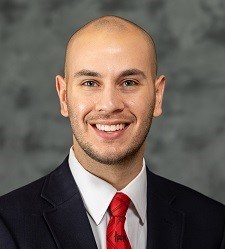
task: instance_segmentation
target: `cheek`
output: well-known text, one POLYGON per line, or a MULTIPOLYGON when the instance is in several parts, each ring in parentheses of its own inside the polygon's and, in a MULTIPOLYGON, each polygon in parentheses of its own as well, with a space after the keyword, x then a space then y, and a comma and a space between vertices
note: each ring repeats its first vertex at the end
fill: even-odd
POLYGON ((72 116, 77 118, 78 117, 82 117, 82 120, 93 108, 93 102, 91 98, 83 97, 78 94, 76 95, 74 95, 68 96, 68 103, 69 115, 72 114, 72 116))
POLYGON ((153 91, 147 91, 146 89, 146 92, 143 92, 138 95, 139 96, 134 96, 131 98, 130 99, 129 103, 129 107, 132 113, 137 117, 142 117, 146 115, 149 115, 150 112, 153 112, 154 107, 155 103, 155 97, 153 91))

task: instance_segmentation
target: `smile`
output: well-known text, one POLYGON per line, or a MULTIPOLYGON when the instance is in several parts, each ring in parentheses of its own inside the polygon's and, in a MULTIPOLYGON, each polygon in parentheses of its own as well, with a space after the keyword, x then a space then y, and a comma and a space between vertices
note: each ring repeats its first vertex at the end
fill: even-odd
POLYGON ((101 131, 112 132, 120 130, 123 130, 124 129, 126 125, 124 124, 107 125, 100 124, 96 124, 96 128, 101 131))

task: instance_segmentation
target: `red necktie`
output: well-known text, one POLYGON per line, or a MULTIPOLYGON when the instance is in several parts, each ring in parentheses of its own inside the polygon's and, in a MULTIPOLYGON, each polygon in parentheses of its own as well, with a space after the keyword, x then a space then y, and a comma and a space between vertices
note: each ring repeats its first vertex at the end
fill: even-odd
POLYGON ((107 227, 107 232, 106 236, 107 242, 107 249, 131 249, 131 245, 130 244, 124 228, 124 225, 126 217, 125 217, 128 207, 130 203, 130 198, 126 195, 120 192, 116 193, 111 202, 109 206, 109 212, 111 216, 110 220, 107 227))

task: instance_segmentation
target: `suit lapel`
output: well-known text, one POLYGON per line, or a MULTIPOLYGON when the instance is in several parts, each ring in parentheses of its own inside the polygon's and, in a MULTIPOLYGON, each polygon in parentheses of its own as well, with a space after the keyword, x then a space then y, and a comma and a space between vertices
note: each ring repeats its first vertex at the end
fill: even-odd
POLYGON ((182 249, 182 240, 184 225, 184 214, 182 211, 176 210, 172 207, 172 204, 175 199, 175 196, 173 196, 167 186, 165 186, 161 178, 148 171, 147 175, 148 179, 148 184, 147 211, 147 249, 171 249, 169 248, 178 249, 182 249))
POLYGON ((97 247, 92 231, 86 212, 83 202, 75 182, 69 168, 68 163, 68 158, 60 166, 47 177, 45 184, 42 191, 42 197, 47 201, 54 206, 50 209, 45 211, 43 215, 59 249, 87 249, 85 248, 93 249, 97 249, 97 247))
MULTIPOLYGON (((44 211, 43 215, 55 241, 58 249, 97 249, 97 247, 80 193, 68 166, 68 158, 66 158, 64 162, 54 171, 47 177, 43 188, 41 196, 52 205, 52 208, 44 211)), ((147 171, 148 192, 147 203, 147 249, 182 249, 182 240, 184 225, 184 213, 173 208, 172 204, 176 197, 171 194, 172 193, 164 183, 162 179, 149 171, 147 171)))

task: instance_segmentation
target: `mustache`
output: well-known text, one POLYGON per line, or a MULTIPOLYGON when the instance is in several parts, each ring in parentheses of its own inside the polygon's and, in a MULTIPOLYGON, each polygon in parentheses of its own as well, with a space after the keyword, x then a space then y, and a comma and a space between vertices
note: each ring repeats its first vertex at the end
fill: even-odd
POLYGON ((95 114, 90 115, 92 114, 89 115, 85 117, 85 121, 89 121, 90 123, 90 121, 103 120, 124 120, 129 121, 131 122, 136 120, 135 116, 133 115, 117 114, 97 114, 93 115, 95 114))

